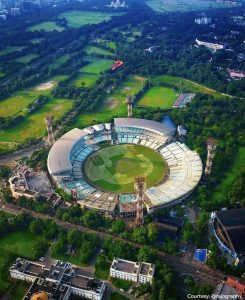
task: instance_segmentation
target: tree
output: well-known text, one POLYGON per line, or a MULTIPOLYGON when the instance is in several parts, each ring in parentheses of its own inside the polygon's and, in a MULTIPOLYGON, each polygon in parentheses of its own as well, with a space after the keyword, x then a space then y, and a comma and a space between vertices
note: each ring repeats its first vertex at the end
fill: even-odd
POLYGON ((29 226, 29 231, 34 234, 36 235, 40 235, 42 231, 43 227, 42 229, 42 225, 40 221, 40 220, 35 218, 35 219, 32 220, 29 226))
POLYGON ((132 237, 133 241, 140 244, 146 244, 148 241, 147 235, 148 236, 147 228, 143 227, 137 227, 139 228, 135 228, 133 232, 132 237))
POLYGON ((67 236, 67 240, 69 244, 76 248, 79 248, 77 247, 81 246, 82 242, 82 235, 80 231, 76 229, 72 229, 72 230, 68 232, 67 236))
POLYGON ((112 232, 115 233, 119 233, 117 234, 124 232, 126 225, 124 221, 118 219, 118 220, 113 221, 112 226, 112 232))
POLYGON ((149 223, 147 227, 148 231, 148 237, 151 243, 155 243, 157 240, 158 234, 158 230, 157 225, 153 223, 149 223))
POLYGON ((149 246, 145 246, 141 247, 138 253, 138 261, 144 262, 142 261, 149 262, 153 263, 155 261, 156 257, 156 250, 153 249, 149 246))
POLYGON ((11 170, 8 166, 0 165, 0 178, 2 178, 6 180, 7 180, 11 172, 11 170))

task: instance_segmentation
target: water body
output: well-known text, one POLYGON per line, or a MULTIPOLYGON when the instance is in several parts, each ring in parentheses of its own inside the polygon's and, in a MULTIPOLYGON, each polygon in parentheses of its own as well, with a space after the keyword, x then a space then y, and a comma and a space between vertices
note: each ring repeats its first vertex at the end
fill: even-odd
POLYGON ((167 126, 176 130, 176 126, 172 119, 169 115, 164 115, 161 121, 161 123, 162 123, 167 126))

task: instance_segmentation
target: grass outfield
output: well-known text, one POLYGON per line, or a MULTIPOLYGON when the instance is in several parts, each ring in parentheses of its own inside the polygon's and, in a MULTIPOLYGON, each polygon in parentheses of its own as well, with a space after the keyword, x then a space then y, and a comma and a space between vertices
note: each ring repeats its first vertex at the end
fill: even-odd
POLYGON ((120 192, 134 192, 134 178, 137 176, 146 176, 147 180, 147 187, 152 187, 162 180, 166 172, 166 164, 159 154, 150 149, 140 145, 130 145, 127 144, 123 145, 116 145, 103 148, 91 155, 85 162, 84 168, 87 178, 95 185, 107 191, 120 192))
POLYGON ((112 16, 118 16, 122 14, 118 13, 110 13, 98 12, 86 11, 73 10, 62 13, 58 16, 67 20, 68 24, 69 27, 78 28, 85 25, 90 24, 98 24, 104 21, 108 21, 110 20, 112 16))
POLYGON ((88 56, 89 55, 93 54, 106 55, 112 55, 112 52, 109 51, 98 47, 91 46, 87 46, 85 49, 85 50, 88 56))
POLYGON ((48 21, 47 22, 43 22, 38 24, 33 25, 27 28, 27 31, 43 31, 41 30, 46 31, 55 31, 53 30, 59 31, 63 31, 64 29, 64 28, 59 26, 54 23, 56 22, 48 21))
POLYGON ((23 64, 27 64, 28 63, 34 59, 38 57, 38 55, 36 54, 27 54, 29 55, 22 56, 16 59, 15 61, 23 64))
POLYGON ((80 73, 82 74, 78 74, 78 75, 73 82, 74 86, 77 87, 81 87, 83 82, 85 85, 85 87, 89 87, 87 88, 94 86, 94 85, 99 78, 99 75, 95 74, 94 74, 80 73))
POLYGON ((200 93, 210 95, 212 95, 217 98, 224 97, 224 95, 212 89, 200 84, 183 78, 173 76, 163 75, 159 75, 161 76, 157 76, 151 80, 153 84, 157 85, 162 83, 165 84, 169 84, 175 87, 180 90, 182 89, 187 90, 194 93, 200 93))
POLYGON ((87 65, 79 70, 81 72, 89 73, 94 74, 100 74, 100 73, 105 71, 109 69, 110 69, 114 62, 114 60, 104 59, 99 59, 87 65))
POLYGON ((17 256, 26 257, 32 259, 36 259, 35 252, 36 254, 35 247, 36 243, 40 241, 41 240, 40 236, 38 236, 27 231, 16 231, 18 232, 11 233, 4 237, 0 239, 0 249, 2 249, 13 253, 17 256))
POLYGON ((214 192, 211 197, 211 200, 219 201, 219 200, 223 201, 225 197, 226 198, 228 190, 230 186, 235 179, 239 174, 242 167, 245 167, 245 147, 240 147, 237 153, 236 154, 234 161, 229 171, 225 173, 224 174, 223 179, 219 186, 218 186, 214 192))
POLYGON ((8 54, 14 52, 20 51, 24 49, 25 47, 14 46, 10 46, 8 47, 7 47, 4 49, 0 51, 0 56, 8 54))
POLYGON ((173 11, 185 12, 193 10, 199 10, 224 7, 229 7, 228 5, 221 2, 218 2, 210 0, 201 1, 199 0, 181 0, 183 1, 175 0, 147 0, 147 4, 156 11, 161 12, 175 12, 173 11))
POLYGON ((125 117, 127 112, 127 108, 125 102, 126 97, 133 94, 137 94, 142 88, 146 80, 144 77, 134 75, 130 76, 119 85, 105 100, 100 106, 99 110, 95 112, 91 113, 82 114, 77 117, 74 126, 80 127, 86 127, 92 124, 107 122, 111 121, 112 118, 117 117, 125 117))
POLYGON ((178 95, 178 93, 172 89, 167 87, 156 86, 151 88, 150 88, 143 96, 139 101, 137 104, 141 106, 158 107, 165 109, 171 108, 178 95))

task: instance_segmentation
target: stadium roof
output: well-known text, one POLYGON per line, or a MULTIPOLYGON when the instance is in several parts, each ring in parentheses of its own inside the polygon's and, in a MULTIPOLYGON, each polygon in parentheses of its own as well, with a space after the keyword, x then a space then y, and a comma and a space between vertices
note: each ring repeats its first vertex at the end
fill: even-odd
POLYGON ((233 209, 220 211, 216 212, 216 217, 228 235, 234 249, 237 254, 245 254, 245 208, 242 208, 238 209, 233 209))
POLYGON ((142 119, 132 118, 115 118, 114 120, 114 124, 119 127, 119 126, 124 127, 131 127, 142 128, 146 130, 150 130, 162 135, 166 136, 167 135, 173 135, 175 130, 174 129, 167 126, 165 124, 154 121, 142 119))
POLYGON ((72 167, 69 156, 72 149, 75 145, 80 139, 88 134, 86 131, 76 128, 74 128, 65 134, 55 142, 50 151, 48 157, 48 169, 50 174, 52 175, 70 170, 72 169, 72 167))

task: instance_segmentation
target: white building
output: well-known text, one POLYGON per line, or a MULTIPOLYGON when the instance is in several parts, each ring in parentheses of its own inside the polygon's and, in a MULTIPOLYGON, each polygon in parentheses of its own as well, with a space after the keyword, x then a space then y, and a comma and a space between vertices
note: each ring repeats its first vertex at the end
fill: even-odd
POLYGON ((178 125, 177 130, 178 134, 181 136, 186 136, 187 135, 187 131, 182 125, 178 125))
POLYGON ((53 299, 68 300, 71 295, 76 295, 87 299, 102 300, 105 292, 105 285, 102 281, 88 277, 82 275, 82 270, 76 267, 74 267, 69 263, 60 261, 56 261, 50 266, 46 266, 45 263, 31 261, 18 258, 11 267, 10 272, 11 277, 17 279, 32 282, 32 284, 23 300, 42 299, 53 299))
POLYGON ((220 44, 207 42, 201 41, 197 39, 196 38, 196 42, 198 46, 203 46, 215 52, 218 50, 220 50, 224 49, 224 45, 220 44))
POLYGON ((155 269, 155 265, 148 263, 144 262, 140 263, 141 262, 135 262, 118 258, 114 258, 112 264, 110 268, 110 276, 114 278, 118 278, 124 280, 126 280, 142 284, 149 282, 151 283, 153 279, 155 269))
POLYGON ((211 23, 211 18, 205 17, 200 17, 202 18, 197 18, 195 19, 195 23, 199 25, 206 25, 211 23))

